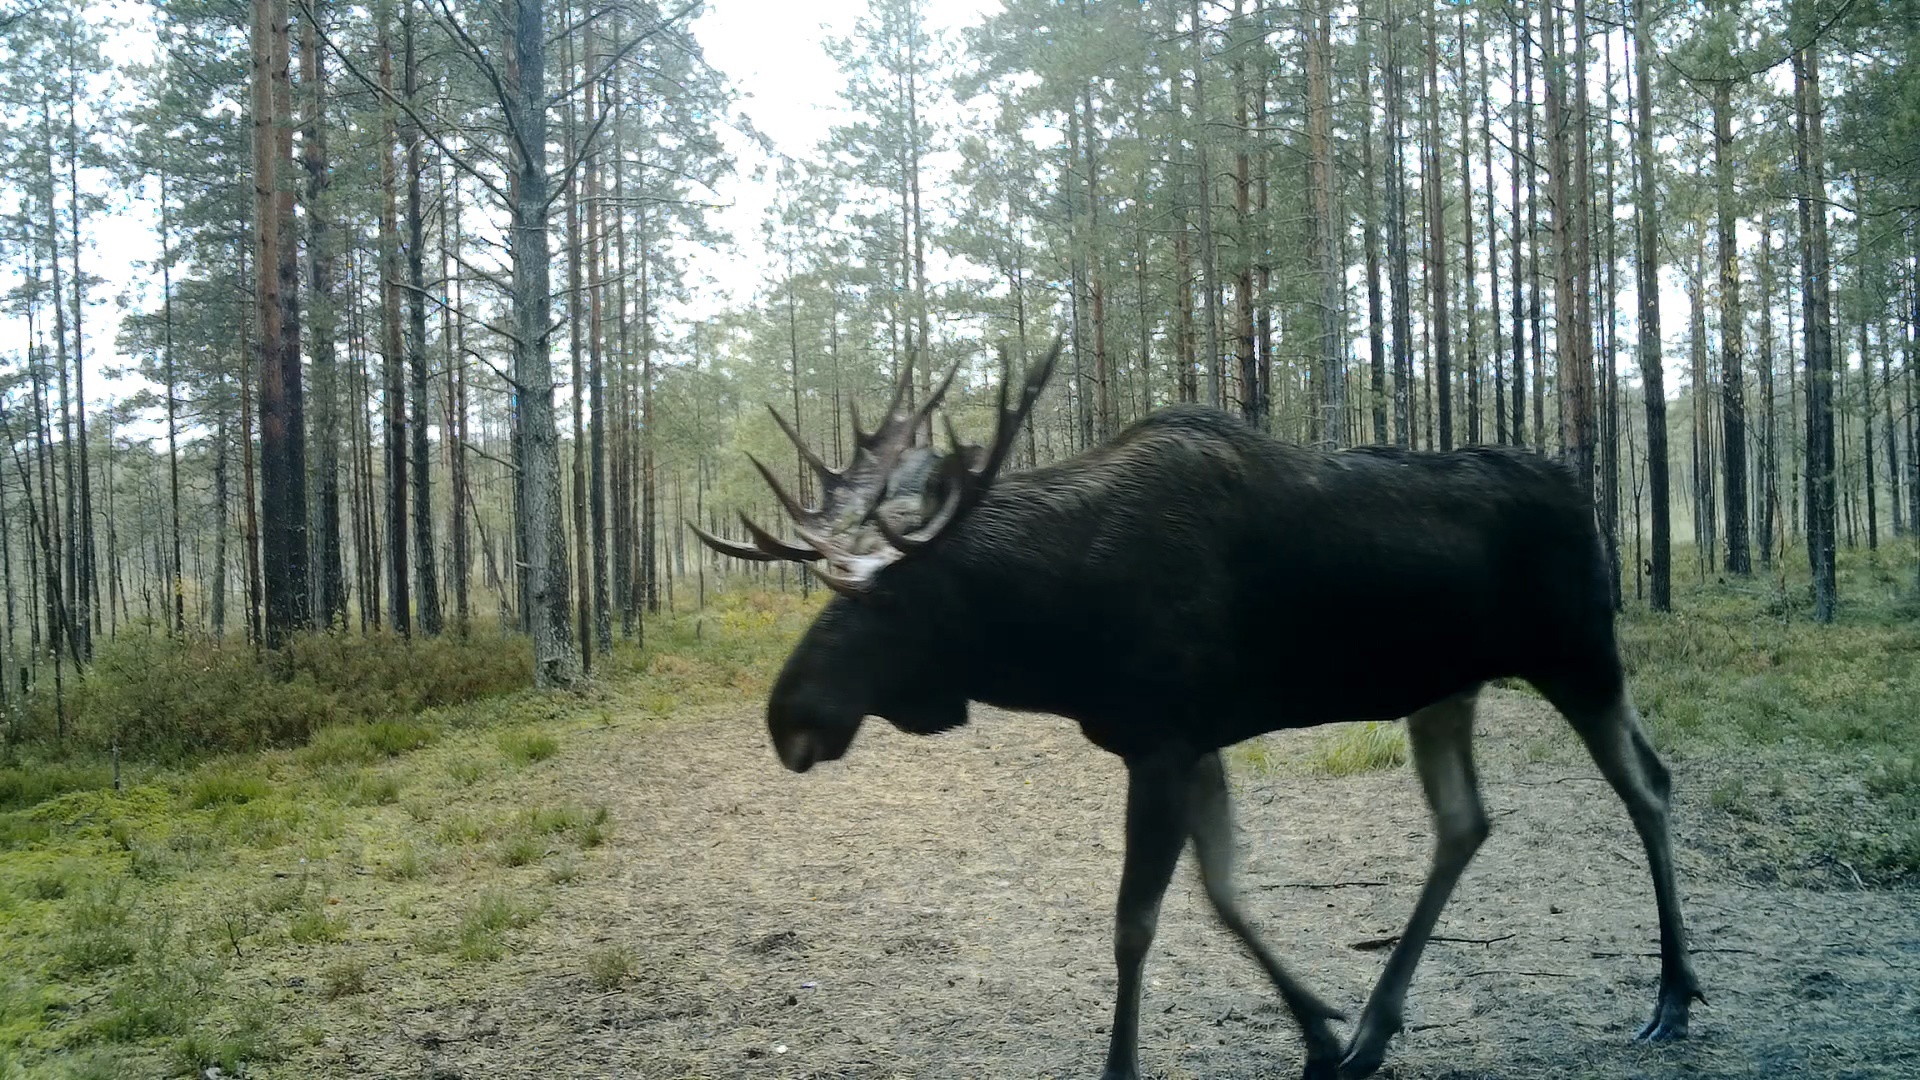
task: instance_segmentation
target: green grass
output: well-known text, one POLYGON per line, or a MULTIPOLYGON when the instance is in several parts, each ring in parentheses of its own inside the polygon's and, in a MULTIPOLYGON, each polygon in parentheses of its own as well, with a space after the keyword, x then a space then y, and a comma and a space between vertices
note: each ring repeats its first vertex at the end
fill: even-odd
POLYGON ((636 961, 631 949, 622 945, 610 945, 597 948, 588 954, 586 962, 586 972, 589 984, 599 991, 608 992, 617 989, 632 975, 636 961))
POLYGON ((510 731, 501 733, 497 740, 498 747, 508 761, 519 766, 525 766, 550 759, 559 752, 558 740, 543 732, 510 731))
POLYGON ((1349 725, 1318 740, 1306 763, 1308 769, 1315 774, 1340 777, 1400 767, 1408 762, 1408 746, 1403 723, 1364 722, 1349 725))
MULTIPOLYGON (((1875 553, 1842 550, 1839 565, 1840 613, 1832 626, 1812 622, 1803 551, 1790 552, 1785 574, 1676 586, 1673 613, 1653 614, 1631 605, 1619 628, 1630 684, 1657 745, 1703 761, 1736 757, 1747 774, 1716 780, 1707 797, 1715 810, 1750 820, 1791 818, 1791 838, 1774 837, 1784 858, 1842 863, 1870 883, 1920 882, 1920 645, 1920 605, 1913 594, 1913 547, 1902 542, 1875 553), (1835 787, 1863 787, 1866 806, 1832 796, 1835 787)), ((1683 579, 1693 560, 1676 552, 1683 579)))
POLYGON ((456 937, 455 954, 461 961, 482 962, 498 959, 507 952, 505 937, 507 931, 527 927, 539 916, 539 910, 503 890, 488 890, 475 899, 461 914, 456 937))

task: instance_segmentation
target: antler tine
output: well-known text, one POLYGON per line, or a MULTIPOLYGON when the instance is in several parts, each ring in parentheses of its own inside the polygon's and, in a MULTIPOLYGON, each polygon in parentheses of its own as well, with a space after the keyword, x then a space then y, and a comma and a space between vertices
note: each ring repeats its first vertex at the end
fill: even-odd
POLYGON ((786 512, 796 525, 803 528, 818 524, 818 512, 804 508, 791 496, 769 468, 749 453, 748 458, 772 490, 786 512))
POLYGON ((863 431, 857 402, 849 398, 848 406, 852 428, 853 438, 856 451, 868 445, 871 436, 867 432, 863 431))
POLYGON ((817 578, 840 595, 857 600, 865 595, 865 589, 857 583, 824 570, 816 563, 808 563, 808 569, 817 578))
POLYGON ((912 354, 907 357, 900 366, 900 373, 895 382, 894 391, 885 415, 875 434, 884 429, 897 413, 911 385, 916 364, 917 354, 912 354))
POLYGON ((719 553, 743 560, 761 562, 778 561, 781 557, 760 549, 733 541, 708 532, 692 522, 687 522, 688 526, 702 542, 719 553))
POLYGON ((803 548, 787 543, 756 524, 743 511, 738 514, 742 524, 753 538, 758 548, 770 555, 786 561, 811 562, 825 557, 825 553, 813 548, 803 548))
POLYGON ((926 402, 918 409, 915 420, 931 415, 932 411, 937 407, 952 384, 960 367, 960 361, 956 360, 954 364, 950 367, 940 383, 929 395, 926 402))
POLYGON ((983 479, 990 479, 1003 464, 1017 437, 1019 431, 1053 373, 1062 349, 1062 338, 1057 336, 1044 360, 1030 369, 1021 389, 1019 400, 1011 409, 1008 405, 1009 387, 1011 383, 1010 363, 1000 391, 999 414, 993 443, 986 462, 980 472, 983 479))
POLYGON ((793 443, 800 454, 821 479, 823 483, 827 483, 841 475, 832 468, 814 451, 806 444, 798 433, 772 405, 768 404, 767 409, 777 424, 793 443))

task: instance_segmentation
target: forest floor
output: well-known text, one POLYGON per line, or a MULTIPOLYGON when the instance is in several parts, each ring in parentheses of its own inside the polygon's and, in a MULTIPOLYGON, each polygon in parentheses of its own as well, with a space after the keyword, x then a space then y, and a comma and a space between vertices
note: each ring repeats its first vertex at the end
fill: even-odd
MULTIPOLYGON (((1062 719, 977 709, 964 729, 920 739, 870 721, 847 758, 796 777, 776 763, 762 720, 769 680, 819 601, 745 590, 651 625, 645 651, 622 646, 579 694, 518 693, 319 729, 305 746, 160 764, 128 761, 119 791, 102 763, 52 758, 0 767, 0 1080, 140 1080, 206 1076, 346 1080, 1090 1077, 1099 1070, 1112 1003, 1111 923, 1121 856, 1123 768, 1062 719)), ((1920 622, 1900 582, 1867 563, 1847 595, 1883 594, 1839 626, 1813 626, 1782 592, 1744 584, 1690 591, 1679 614, 1627 617, 1620 632, 1636 696, 1675 775, 1676 858, 1705 993, 1687 1043, 1649 1048, 1630 1041, 1654 1004, 1656 925, 1646 862, 1624 811, 1566 726, 1527 691, 1490 687, 1482 697, 1477 755, 1493 832, 1454 895, 1417 977, 1382 1075, 1398 1078, 1920 1077, 1920 711, 1920 622)), ((1356 1015, 1424 879, 1432 837, 1398 723, 1268 735, 1230 752, 1248 914, 1290 966, 1327 1001, 1356 1015)), ((1216 924, 1187 860, 1171 888, 1149 965, 1141 1053, 1146 1076, 1173 1080, 1298 1075, 1299 1037, 1257 968, 1216 924)))
MULTIPOLYGON (((573 740, 540 784, 553 797, 607 806, 619 828, 501 961, 323 1005, 325 1036, 258 1075, 316 1077, 630 1077, 654 1080, 729 1077, 1090 1077, 1099 1070, 1111 1000, 1110 915, 1120 859, 1123 770, 1064 721, 977 709, 968 728, 925 740, 871 721, 846 759, 796 777, 775 763, 756 709, 721 708, 663 723, 615 711, 573 740)), ((1676 757, 1677 860, 1708 1005, 1696 1005, 1690 1041, 1651 1048, 1630 1042, 1654 1002, 1656 925, 1644 856, 1622 808, 1558 718, 1529 694, 1491 689, 1482 700, 1478 754, 1493 833, 1454 896, 1426 957, 1383 1077, 1920 1077, 1920 908, 1910 890, 1861 888, 1847 867, 1814 856, 1786 877, 1752 845, 1753 816, 1730 812, 1723 792, 1752 762, 1676 757)), ((1431 834, 1412 769, 1403 766, 1342 777, 1315 776, 1286 763, 1311 758, 1323 733, 1285 733, 1233 758, 1245 893, 1251 916, 1290 965, 1328 1000, 1356 1013, 1386 954, 1368 943, 1399 931, 1424 876, 1431 834)), ((1298 1035, 1260 973, 1215 923, 1186 859, 1166 901, 1143 1006, 1142 1069, 1161 1078, 1297 1075, 1298 1035)))

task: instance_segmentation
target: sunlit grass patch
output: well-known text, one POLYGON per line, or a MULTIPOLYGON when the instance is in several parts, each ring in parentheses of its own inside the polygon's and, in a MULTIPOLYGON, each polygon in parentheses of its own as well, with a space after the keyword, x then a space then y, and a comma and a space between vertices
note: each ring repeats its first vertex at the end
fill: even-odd
POLYGON ((586 962, 586 972, 589 983, 598 991, 606 992, 617 989, 632 975, 636 962, 633 951, 625 945, 615 944, 598 947, 588 954, 586 962))
POLYGON ((558 753, 559 743, 554 737, 543 732, 515 730, 501 733, 497 740, 498 747, 509 762, 519 766, 525 766, 550 759, 558 753))
POLYGON ((1400 767, 1408 762, 1408 748, 1404 725, 1397 722, 1370 722, 1342 725, 1339 730, 1325 735, 1318 740, 1304 762, 1308 770, 1319 775, 1342 777, 1400 767))
POLYGON ((209 768, 192 780, 185 795, 188 807, 198 809, 227 804, 242 804, 267 797, 271 791, 271 786, 266 777, 234 765, 217 765, 209 768))
POLYGON ((516 898, 505 890, 491 889, 482 893, 461 913, 454 949, 455 955, 462 960, 472 962, 495 960, 507 952, 504 936, 507 930, 525 928, 539 917, 537 908, 516 898))

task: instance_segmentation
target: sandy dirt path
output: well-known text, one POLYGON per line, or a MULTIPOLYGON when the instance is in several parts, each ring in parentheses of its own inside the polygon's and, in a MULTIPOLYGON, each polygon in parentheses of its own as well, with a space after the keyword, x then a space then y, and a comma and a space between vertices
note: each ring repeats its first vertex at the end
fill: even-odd
MULTIPOLYGON (((617 831, 587 881, 561 891, 528 940, 465 1000, 385 1015, 372 1036, 299 1063, 303 1075, 480 1078, 1092 1078, 1099 1071, 1113 986, 1109 932, 1120 854, 1123 769, 1064 721, 977 709, 971 726, 936 738, 914 738, 870 722, 847 759, 796 777, 777 766, 754 711, 668 724, 616 723, 569 743, 561 789, 611 806, 617 831), (588 954, 618 943, 637 959, 634 976, 612 993, 594 989, 584 973, 588 954)), ((1380 1075, 1398 1078, 1920 1077, 1920 906, 1911 892, 1787 890, 1735 869, 1705 807, 1707 762, 1676 761, 1681 879, 1709 1004, 1695 1007, 1693 1040, 1655 1049, 1629 1042, 1650 1011, 1657 968, 1654 910, 1643 856, 1621 806, 1585 758, 1537 752, 1561 737, 1558 719, 1529 697, 1490 691, 1482 700, 1479 752, 1493 835, 1465 877, 1437 932, 1478 942, 1435 942, 1413 981, 1406 1022, 1380 1075)), ((1286 961, 1328 1000, 1355 1014, 1386 953, 1352 946, 1399 931, 1425 874, 1431 833, 1410 768, 1340 779, 1254 774, 1233 769, 1248 911, 1286 961)), ((1213 920, 1188 857, 1171 887, 1148 972, 1141 1054, 1146 1075, 1171 1079, 1297 1076, 1302 1056, 1296 1033, 1261 974, 1213 920)))

